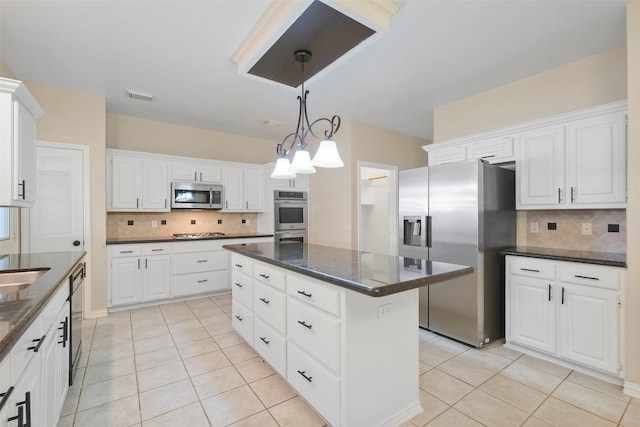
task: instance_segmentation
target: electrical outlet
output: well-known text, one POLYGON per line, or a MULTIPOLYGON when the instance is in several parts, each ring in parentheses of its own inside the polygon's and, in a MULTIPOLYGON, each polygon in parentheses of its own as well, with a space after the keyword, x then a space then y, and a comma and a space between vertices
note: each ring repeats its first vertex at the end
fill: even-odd
POLYGON ((592 223, 582 223, 582 235, 592 235, 592 223))
POLYGON ((530 233, 538 233, 539 231, 539 223, 537 222, 531 222, 530 224, 529 222, 529 227, 530 233))
POLYGON ((153 228, 157 228, 158 225, 156 220, 152 220, 151 223, 151 227, 153 228))

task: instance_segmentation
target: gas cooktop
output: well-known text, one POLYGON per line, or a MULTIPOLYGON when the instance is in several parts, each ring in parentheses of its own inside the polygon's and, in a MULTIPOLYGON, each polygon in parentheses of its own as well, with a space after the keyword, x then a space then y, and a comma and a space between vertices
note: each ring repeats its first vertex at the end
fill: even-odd
POLYGON ((190 233, 178 234, 174 234, 171 236, 175 239, 185 239, 183 240, 192 239, 203 239, 215 237, 221 237, 225 236, 225 233, 217 232, 207 232, 205 233, 190 233))

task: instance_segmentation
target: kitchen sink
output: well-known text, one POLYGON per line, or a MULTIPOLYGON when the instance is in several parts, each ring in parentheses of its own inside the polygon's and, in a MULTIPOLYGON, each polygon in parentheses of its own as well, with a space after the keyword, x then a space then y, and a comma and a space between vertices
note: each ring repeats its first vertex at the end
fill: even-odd
POLYGON ((205 233, 194 233, 174 234, 172 235, 174 239, 203 239, 215 237, 221 237, 225 236, 225 233, 219 232, 207 232, 205 233))
POLYGON ((0 293, 10 293, 17 292, 26 288, 33 282, 50 270, 50 268, 39 268, 41 269, 22 270, 18 271, 0 272, 0 293))

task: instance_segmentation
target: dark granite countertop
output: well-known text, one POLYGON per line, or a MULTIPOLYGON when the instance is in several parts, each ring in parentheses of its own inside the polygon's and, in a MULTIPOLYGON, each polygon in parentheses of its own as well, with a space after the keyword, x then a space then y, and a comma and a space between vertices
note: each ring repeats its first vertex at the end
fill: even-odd
POLYGON ((79 251, 69 252, 17 254, 0 255, 0 273, 15 270, 46 268, 51 269, 25 289, 15 293, 0 294, 0 361, 4 358, 33 321, 44 308, 49 299, 53 296, 60 286, 67 284, 67 279, 73 268, 84 256, 87 252, 79 251))
POLYGON ((131 237, 113 238, 107 239, 106 244, 108 245, 123 244, 146 243, 171 242, 184 242, 188 241, 190 242, 204 240, 213 240, 236 239, 250 238, 269 237, 273 237, 273 234, 263 233, 230 233, 223 236, 217 236, 204 238, 190 239, 177 239, 170 236, 144 237, 131 237))
POLYGON ((274 243, 255 243, 251 244, 243 244, 223 245, 224 249, 336 285, 348 289, 374 297, 384 296, 437 283, 472 272, 473 268, 467 266, 409 258, 371 253, 325 246, 297 243, 278 244, 274 243))
POLYGON ((500 251, 501 254, 557 260, 584 263, 605 265, 619 267, 627 267, 626 258, 626 253, 582 251, 565 249, 530 247, 526 246, 507 249, 500 251))

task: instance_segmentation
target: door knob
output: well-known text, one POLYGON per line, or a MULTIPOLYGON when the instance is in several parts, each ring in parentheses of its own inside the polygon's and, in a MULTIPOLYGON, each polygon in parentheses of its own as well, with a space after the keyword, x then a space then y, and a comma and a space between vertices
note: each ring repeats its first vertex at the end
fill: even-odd
POLYGON ((73 241, 73 245, 77 247, 78 246, 82 243, 78 240, 74 240, 76 241, 73 241))

